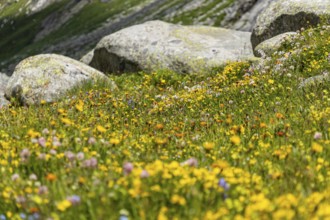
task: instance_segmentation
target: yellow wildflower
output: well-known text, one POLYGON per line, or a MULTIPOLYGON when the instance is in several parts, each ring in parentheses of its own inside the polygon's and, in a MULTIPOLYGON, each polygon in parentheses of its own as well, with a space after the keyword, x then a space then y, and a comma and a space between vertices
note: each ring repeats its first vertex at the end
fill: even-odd
POLYGON ((211 150, 215 147, 215 143, 211 142, 204 142, 203 145, 206 151, 207 150, 211 150))
POLYGON ((34 196, 32 197, 32 201, 33 201, 37 204, 39 205, 42 204, 42 198, 38 196, 34 196))
POLYGON ((312 145, 312 151, 316 152, 317 153, 321 153, 323 151, 323 147, 319 144, 315 142, 313 142, 312 145))
POLYGON ((234 145, 239 145, 241 141, 239 136, 235 135, 231 137, 230 140, 234 145))
POLYGON ((96 127, 96 128, 98 132, 102 133, 106 132, 106 130, 103 126, 99 125, 96 127))
POLYGON ((274 84, 275 81, 273 79, 269 79, 268 82, 270 84, 274 84))
POLYGON ((111 138, 109 141, 110 144, 116 145, 120 143, 120 139, 116 138, 111 138))
POLYGON ((155 138, 155 140, 154 140, 156 144, 161 145, 163 145, 167 143, 167 138, 155 138))
POLYGON ((83 111, 84 103, 80 100, 79 99, 78 104, 75 105, 75 107, 78 111, 82 112, 83 111))
POLYGON ((157 220, 167 220, 168 219, 166 215, 166 213, 168 209, 169 208, 163 207, 160 209, 160 211, 158 215, 157 220))
POLYGON ((28 130, 27 135, 32 138, 35 138, 40 136, 40 133, 33 130, 34 129, 29 129, 31 130, 28 130))
POLYGON ((182 206, 183 206, 187 203, 186 202, 185 198, 176 194, 172 196, 171 199, 171 203, 174 204, 178 204, 182 206))
POLYGON ((71 202, 67 200, 64 200, 60 202, 57 204, 57 209, 63 212, 64 211, 71 206, 71 202))
POLYGON ((65 124, 66 125, 72 125, 73 123, 70 119, 66 118, 61 118, 61 122, 65 124))

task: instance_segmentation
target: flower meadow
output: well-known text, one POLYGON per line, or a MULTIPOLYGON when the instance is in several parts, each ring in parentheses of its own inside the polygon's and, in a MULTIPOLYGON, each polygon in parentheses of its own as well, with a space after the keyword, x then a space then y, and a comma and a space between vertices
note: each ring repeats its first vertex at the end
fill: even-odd
POLYGON ((323 81, 301 88, 301 83, 307 78, 318 75, 328 76, 330 69, 330 27, 325 26, 313 29, 300 31, 271 57, 255 62, 234 62, 204 75, 181 75, 168 71, 115 75, 109 76, 118 84, 118 89, 111 90, 101 83, 89 83, 71 92, 62 100, 50 104, 42 102, 39 106, 21 107, 13 105, 0 111, 0 219, 159 219, 326 219, 330 218, 330 126, 330 105, 329 82, 323 81))

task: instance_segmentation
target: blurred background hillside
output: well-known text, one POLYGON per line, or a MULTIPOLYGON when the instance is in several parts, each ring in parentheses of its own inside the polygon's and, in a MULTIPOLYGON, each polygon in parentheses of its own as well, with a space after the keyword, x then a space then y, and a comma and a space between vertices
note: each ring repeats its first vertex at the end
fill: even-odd
POLYGON ((57 53, 79 59, 97 44, 101 38, 123 28, 150 20, 160 20, 187 25, 208 25, 246 31, 251 31, 253 25, 259 12, 269 4, 271 0, 0 0, 0 71, 10 74, 17 62, 28 56, 43 53, 57 53))

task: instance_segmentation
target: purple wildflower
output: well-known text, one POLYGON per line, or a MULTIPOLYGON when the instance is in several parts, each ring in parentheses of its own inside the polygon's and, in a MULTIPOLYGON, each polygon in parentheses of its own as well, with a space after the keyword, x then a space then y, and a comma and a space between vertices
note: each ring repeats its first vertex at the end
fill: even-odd
POLYGON ((53 137, 52 144, 54 147, 58 147, 61 146, 61 143, 57 137, 53 137))
POLYGON ((149 177, 150 173, 149 175, 148 171, 144 170, 143 169, 140 175, 141 178, 145 178, 149 177))
POLYGON ((186 165, 192 167, 197 167, 198 166, 198 162, 196 158, 189 158, 189 159, 181 163, 182 166, 186 165))
POLYGON ((25 148, 26 149, 23 149, 20 153, 21 160, 24 162, 26 162, 29 158, 31 154, 29 150, 25 148))
POLYGON ((41 195, 49 193, 48 192, 48 187, 43 185, 44 186, 40 186, 38 189, 38 194, 41 195))
POLYGON ((96 143, 96 139, 94 137, 90 137, 88 140, 88 144, 93 145, 96 143))
POLYGON ((20 178, 19 174, 16 173, 11 176, 12 181, 15 181, 19 179, 20 178))
POLYGON ((77 195, 73 195, 68 197, 67 196, 67 200, 73 205, 76 205, 80 204, 81 200, 79 196, 77 195))
POLYGON ((219 179, 218 185, 224 189, 225 193, 223 195, 224 200, 228 197, 227 193, 225 192, 229 190, 230 186, 225 180, 224 178, 220 178, 220 181, 219 179))
POLYGON ((127 175, 131 173, 134 167, 132 163, 128 162, 125 162, 123 166, 123 171, 125 175, 127 175))
POLYGON ((38 144, 43 147, 46 147, 46 139, 44 137, 40 137, 38 140, 38 144))
POLYGON ((42 133, 46 135, 50 133, 48 129, 46 128, 45 127, 42 131, 42 133))
POLYGON ((83 162, 82 166, 86 168, 96 168, 97 166, 97 159, 93 157, 89 159, 88 159, 83 162))
POLYGON ((33 213, 33 214, 28 216, 28 220, 36 220, 40 219, 40 214, 38 213, 33 213))
POLYGON ((23 204, 26 202, 26 198, 23 196, 17 196, 15 200, 16 200, 16 203, 23 204))
POLYGON ((225 191, 229 190, 230 186, 229 185, 225 180, 224 178, 220 178, 219 183, 218 181, 218 185, 222 187, 225 191))
POLYGON ((52 149, 48 152, 52 155, 56 155, 57 153, 58 152, 54 149, 52 149))
POLYGON ((314 137, 315 140, 318 140, 322 138, 322 133, 318 132, 315 132, 314 137))
POLYGON ((25 213, 20 213, 20 218, 22 219, 26 219, 26 217, 27 217, 25 213))
POLYGON ((65 152, 65 155, 69 161, 73 161, 75 159, 76 155, 70 151, 66 151, 68 152, 65 152))
POLYGON ((76 156, 77 159, 79 160, 83 160, 84 158, 84 153, 82 152, 78 152, 76 156))

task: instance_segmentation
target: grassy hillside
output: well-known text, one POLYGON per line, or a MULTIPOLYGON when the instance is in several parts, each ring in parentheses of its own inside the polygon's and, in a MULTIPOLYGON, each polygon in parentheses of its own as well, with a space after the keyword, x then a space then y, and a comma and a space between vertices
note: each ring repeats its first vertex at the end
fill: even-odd
POLYGON ((0 16, 1 20, 7 19, 9 20, 0 31, 1 38, 0 45, 1 48, 0 61, 3 61, 9 58, 13 57, 19 53, 23 50, 24 54, 24 48, 31 46, 36 35, 40 30, 41 23, 44 18, 49 14, 54 11, 62 9, 67 1, 64 1, 60 3, 57 3, 46 9, 38 13, 28 16, 23 14, 16 14, 21 5, 23 1, 18 1, 18 4, 12 4, 10 8, 6 8, 0 16))
POLYGON ((0 181, 0 215, 1 219, 94 219, 118 219, 126 214, 131 219, 324 219, 329 217, 330 188, 330 147, 329 134, 330 112, 329 83, 325 82, 302 89, 298 88, 303 79, 316 75, 323 74, 329 71, 328 53, 330 33, 330 27, 322 27, 305 31, 292 42, 286 44, 283 50, 261 64, 252 66, 246 62, 231 63, 222 69, 207 75, 180 75, 166 71, 159 71, 151 74, 141 73, 129 75, 111 76, 119 86, 118 90, 111 92, 107 87, 100 85, 87 85, 70 93, 67 97, 57 103, 28 107, 13 107, 0 110, 0 172, 2 177, 0 181))

